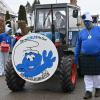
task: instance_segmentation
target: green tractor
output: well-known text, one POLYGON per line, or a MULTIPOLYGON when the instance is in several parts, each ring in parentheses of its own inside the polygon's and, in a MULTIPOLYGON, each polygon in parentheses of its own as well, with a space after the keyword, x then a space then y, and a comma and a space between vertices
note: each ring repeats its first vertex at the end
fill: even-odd
MULTIPOLYGON (((58 53, 58 56, 59 60, 56 72, 57 72, 57 76, 58 76, 61 82, 61 86, 63 91, 66 92, 70 92, 74 90, 76 85, 77 75, 77 68, 72 66, 73 64, 74 54, 73 49, 75 46, 76 39, 79 31, 78 23, 79 21, 79 16, 80 8, 77 6, 72 5, 65 3, 61 3, 63 4, 50 4, 36 5, 35 8, 34 15, 35 20, 34 21, 35 25, 34 27, 35 33, 41 34, 44 35, 52 41, 56 48, 58 53)), ((13 67, 12 61, 10 60, 9 60, 6 67, 5 72, 6 70, 6 81, 9 89, 13 91, 18 91, 22 90, 25 84, 25 80, 23 79, 18 75, 13 67)))

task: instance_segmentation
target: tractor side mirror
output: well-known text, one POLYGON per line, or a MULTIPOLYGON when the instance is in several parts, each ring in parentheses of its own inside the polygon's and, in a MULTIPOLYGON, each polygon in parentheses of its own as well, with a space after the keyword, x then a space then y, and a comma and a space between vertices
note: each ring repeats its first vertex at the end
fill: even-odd
POLYGON ((76 9, 74 10, 73 11, 73 16, 72 14, 73 18, 77 18, 78 16, 78 10, 76 9))

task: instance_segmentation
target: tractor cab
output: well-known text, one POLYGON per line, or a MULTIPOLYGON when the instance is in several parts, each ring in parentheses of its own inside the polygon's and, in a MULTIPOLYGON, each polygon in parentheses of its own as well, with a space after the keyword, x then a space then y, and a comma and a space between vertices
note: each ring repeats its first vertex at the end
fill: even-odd
POLYGON ((79 25, 78 27, 79 19, 79 14, 80 8, 78 6, 70 5, 72 4, 63 3, 61 4, 52 4, 36 5, 35 8, 35 32, 38 32, 44 35, 45 35, 53 41, 54 43, 59 42, 61 43, 59 44, 66 44, 70 47, 76 46, 75 45, 77 34, 79 30, 79 25))

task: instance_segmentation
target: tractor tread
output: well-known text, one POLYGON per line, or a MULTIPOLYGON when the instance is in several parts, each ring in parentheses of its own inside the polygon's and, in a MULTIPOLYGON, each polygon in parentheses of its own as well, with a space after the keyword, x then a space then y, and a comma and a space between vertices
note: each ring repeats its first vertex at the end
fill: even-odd
POLYGON ((25 84, 25 81, 18 76, 13 67, 12 62, 13 61, 9 60, 6 65, 5 72, 6 72, 5 75, 8 88, 14 92, 19 91, 21 91, 23 88, 25 84))

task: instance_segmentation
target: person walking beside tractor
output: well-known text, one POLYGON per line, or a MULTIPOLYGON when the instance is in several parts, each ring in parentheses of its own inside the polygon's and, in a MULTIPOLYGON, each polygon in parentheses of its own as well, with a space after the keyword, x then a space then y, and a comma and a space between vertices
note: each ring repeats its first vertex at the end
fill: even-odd
POLYGON ((94 26, 92 22, 93 21, 91 16, 90 13, 84 13, 82 17, 85 27, 84 29, 80 31, 77 41, 75 51, 75 58, 74 63, 77 64, 78 62, 78 57, 79 59, 79 67, 81 72, 84 76, 85 88, 85 92, 84 99, 88 99, 92 97, 93 88, 95 88, 95 97, 100 97, 100 27, 98 26, 94 26), (79 56, 80 54, 80 58, 79 56))
POLYGON ((8 28, 8 25, 6 25, 5 30, 5 32, 0 34, 0 75, 1 77, 4 73, 4 68, 8 59, 9 53, 11 46, 11 36, 10 36, 12 32, 12 30, 9 26, 8 28))

